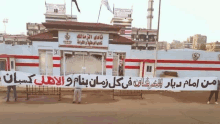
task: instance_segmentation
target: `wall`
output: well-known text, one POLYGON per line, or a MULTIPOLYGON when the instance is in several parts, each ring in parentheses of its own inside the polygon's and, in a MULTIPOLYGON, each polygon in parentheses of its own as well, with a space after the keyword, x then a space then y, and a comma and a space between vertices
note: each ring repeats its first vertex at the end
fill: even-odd
MULTIPOLYGON (((158 51, 158 60, 188 60, 193 61, 192 54, 195 52, 200 53, 200 58, 196 61, 219 61, 218 56, 220 53, 220 52, 208 52, 199 50, 185 49, 177 49, 175 50, 168 50, 167 52, 164 50, 162 50, 158 51)), ((203 76, 207 76, 209 77, 214 76, 218 76, 220 75, 220 71, 216 71, 190 70, 164 70, 166 69, 161 70, 157 69, 156 74, 156 76, 160 76, 160 73, 161 75, 163 71, 178 71, 179 78, 180 77, 188 77, 203 76)), ((200 67, 198 68, 204 67, 202 68, 206 67, 210 69, 215 68, 220 68, 220 64, 208 64, 202 63, 196 64, 180 63, 182 62, 178 63, 167 62, 165 63, 157 63, 157 67, 185 67, 183 68, 192 67, 200 67)), ((126 58, 135 59, 149 59, 154 60, 155 51, 145 51, 147 50, 141 51, 135 50, 131 50, 130 56, 126 58)), ((126 74, 126 76, 139 76, 140 70, 141 69, 127 69, 126 74)), ((126 62, 126 66, 140 66, 140 63, 142 62, 126 62)), ((155 62, 150 62, 153 63, 155 62)))
MULTIPOLYGON (((61 56, 60 53, 60 49, 58 45, 58 42, 54 42, 38 41, 34 41, 33 44, 33 54, 39 56, 39 52, 37 51, 42 50, 50 50, 54 53, 53 49, 54 51, 54 49, 58 50, 59 54, 60 55, 54 55, 53 53, 53 57, 57 57, 58 59, 53 58, 53 75, 60 75, 60 61, 59 57, 61 56)), ((40 73, 39 69, 38 68, 38 73, 40 73)))
MULTIPOLYGON (((0 54, 14 55, 18 55, 22 56, 26 55, 27 57, 27 55, 32 56, 33 54, 33 46, 23 45, 17 45, 13 46, 8 44, 0 44, 0 54)), ((36 66, 30 66, 32 67, 24 66, 17 66, 17 64, 15 70, 18 71, 20 71, 30 73, 38 73, 38 67, 36 66)), ((39 60, 37 59, 23 59, 23 57, 18 57, 20 58, 16 58, 15 63, 21 65, 23 65, 27 63, 39 63, 39 60)))

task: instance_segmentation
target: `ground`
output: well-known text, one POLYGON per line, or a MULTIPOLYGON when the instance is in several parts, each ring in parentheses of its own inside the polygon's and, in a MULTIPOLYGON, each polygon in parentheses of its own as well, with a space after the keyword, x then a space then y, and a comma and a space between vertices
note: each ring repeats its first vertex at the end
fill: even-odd
POLYGON ((215 124, 220 123, 220 105, 214 105, 214 97, 213 97, 210 105, 206 104, 210 92, 179 92, 157 91, 149 91, 145 92, 142 99, 138 96, 128 96, 130 97, 122 96, 124 97, 119 96, 115 97, 115 100, 112 99, 112 93, 105 91, 83 91, 82 100, 82 104, 72 104, 72 91, 63 91, 62 100, 58 102, 58 96, 30 96, 30 100, 26 100, 26 94, 22 93, 18 89, 18 101, 16 102, 13 101, 13 95, 11 91, 11 101, 7 103, 5 101, 6 94, 5 92, 5 88, 1 88, 0 93, 0 124, 71 124, 75 123, 78 124, 113 124, 149 124, 147 123, 156 124, 207 124, 215 124))

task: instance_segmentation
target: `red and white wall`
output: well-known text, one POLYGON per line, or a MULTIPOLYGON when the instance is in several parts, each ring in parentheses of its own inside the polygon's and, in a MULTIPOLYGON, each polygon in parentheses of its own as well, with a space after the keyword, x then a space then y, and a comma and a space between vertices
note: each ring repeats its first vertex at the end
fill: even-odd
MULTIPOLYGON (((156 70, 156 76, 160 76, 163 71, 177 71, 180 78, 181 77, 192 77, 201 76, 206 77, 204 76, 210 77, 215 76, 220 77, 220 61, 218 56, 220 52, 210 52, 195 50, 167 50, 169 51, 159 50, 158 53, 158 58, 156 70), (193 60, 192 55, 195 51, 201 55, 197 61, 193 60)), ((59 49, 57 42, 33 42, 33 46, 20 45, 10 46, 12 45, 0 44, 0 59, 6 59, 7 67, 10 68, 10 58, 11 60, 15 59, 15 66, 16 66, 15 70, 29 73, 33 73, 40 74, 39 61, 39 52, 38 54, 39 49, 50 50, 59 49)), ((153 74, 153 69, 151 74, 146 72, 146 65, 154 65, 155 59, 155 52, 153 51, 141 50, 143 51, 137 50, 131 50, 130 45, 113 45, 109 44, 109 51, 126 53, 125 64, 125 76, 145 77, 153 74)), ((60 75, 60 70, 61 64, 60 66, 61 55, 53 55, 53 75, 60 75)), ((113 59, 114 58, 108 57, 106 59, 106 75, 112 75, 113 59)))

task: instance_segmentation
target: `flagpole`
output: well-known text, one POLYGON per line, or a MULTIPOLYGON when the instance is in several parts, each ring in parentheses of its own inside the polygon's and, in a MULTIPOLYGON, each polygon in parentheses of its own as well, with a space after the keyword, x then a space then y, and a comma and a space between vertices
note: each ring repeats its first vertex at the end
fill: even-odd
POLYGON ((71 22, 72 20, 72 0, 71 1, 71 22))
POLYGON ((98 24, 100 13, 102 5, 101 3, 100 8, 98 18, 97 22, 98 24))
POLYGON ((155 63, 154 74, 154 78, 156 75, 156 71, 157 61, 158 47, 157 47, 159 40, 159 34, 160 20, 160 16, 161 4, 161 0, 159 0, 159 7, 158 20, 158 24, 157 35, 156 48, 156 53, 155 58, 156 56, 155 63))
POLYGON ((114 3, 113 5, 113 15, 114 13, 114 3))

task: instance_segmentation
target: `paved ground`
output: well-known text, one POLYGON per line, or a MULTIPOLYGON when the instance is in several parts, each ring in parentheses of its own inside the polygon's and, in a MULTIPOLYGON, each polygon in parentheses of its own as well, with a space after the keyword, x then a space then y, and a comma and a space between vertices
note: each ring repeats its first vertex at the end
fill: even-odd
MULTIPOLYGON (((156 124, 216 124, 220 123, 220 105, 215 105, 213 104, 207 105, 206 102, 210 92, 181 92, 177 93, 169 92, 156 92, 150 91, 143 95, 144 99, 140 99, 139 97, 114 97, 117 99, 112 101, 112 97, 111 93, 103 92, 93 93, 95 92, 84 92, 83 95, 82 104, 72 104, 72 95, 66 95, 68 94, 62 96, 62 101, 58 101, 58 96, 31 96, 31 99, 27 101, 25 99, 25 94, 19 93, 18 95, 19 97, 18 102, 13 102, 13 99, 8 103, 5 102, 5 92, 0 92, 0 124, 60 124, 72 124, 74 123, 79 124, 83 123, 88 124, 112 124, 110 123, 119 124, 149 124, 147 123, 156 124)), ((215 101, 212 98, 212 103, 215 101)))

